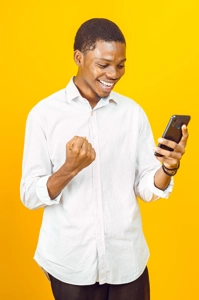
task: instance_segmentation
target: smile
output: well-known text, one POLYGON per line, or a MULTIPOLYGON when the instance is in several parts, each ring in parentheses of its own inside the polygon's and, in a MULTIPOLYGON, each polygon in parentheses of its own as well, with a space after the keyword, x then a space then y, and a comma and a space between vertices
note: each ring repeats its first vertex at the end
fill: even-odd
POLYGON ((107 87, 111 87, 109 88, 113 87, 114 83, 109 83, 105 81, 99 80, 100 82, 101 83, 107 87))

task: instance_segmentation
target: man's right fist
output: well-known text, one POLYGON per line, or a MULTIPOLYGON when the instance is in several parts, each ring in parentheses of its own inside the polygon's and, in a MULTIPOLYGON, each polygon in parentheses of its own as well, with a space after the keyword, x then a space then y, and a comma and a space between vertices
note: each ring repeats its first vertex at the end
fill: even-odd
POLYGON ((71 171, 72 172, 74 171, 78 173, 80 171, 84 168, 91 164, 95 159, 96 155, 96 153, 94 149, 91 144, 87 141, 86 137, 82 137, 74 136, 66 145, 66 160, 65 164, 71 171))

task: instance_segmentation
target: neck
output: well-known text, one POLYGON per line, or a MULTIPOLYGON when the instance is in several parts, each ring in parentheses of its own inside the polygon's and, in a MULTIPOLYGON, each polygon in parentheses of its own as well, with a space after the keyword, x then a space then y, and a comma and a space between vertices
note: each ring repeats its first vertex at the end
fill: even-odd
POLYGON ((73 80, 74 83, 78 89, 80 94, 81 94, 81 96, 87 100, 90 104, 92 108, 94 108, 100 100, 101 98, 96 94, 90 92, 87 87, 84 87, 83 89, 83 84, 81 84, 81 81, 80 83, 77 77, 74 77, 73 80))

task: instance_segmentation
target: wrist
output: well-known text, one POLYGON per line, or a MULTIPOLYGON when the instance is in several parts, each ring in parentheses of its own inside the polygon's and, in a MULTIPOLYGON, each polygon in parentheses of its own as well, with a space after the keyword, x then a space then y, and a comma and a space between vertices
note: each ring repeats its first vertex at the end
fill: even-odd
POLYGON ((77 166, 73 166, 75 165, 73 164, 69 161, 67 159, 60 169, 61 173, 59 173, 63 176, 67 176, 65 177, 69 176, 74 177, 78 174, 80 170, 78 170, 77 166))
POLYGON ((168 165, 163 163, 162 165, 162 169, 165 174, 169 176, 174 176, 177 172, 180 166, 180 161, 177 166, 173 167, 167 167, 168 165))
POLYGON ((172 165, 171 165, 167 163, 163 163, 166 169, 168 169, 172 170, 178 168, 179 164, 179 163, 172 165))

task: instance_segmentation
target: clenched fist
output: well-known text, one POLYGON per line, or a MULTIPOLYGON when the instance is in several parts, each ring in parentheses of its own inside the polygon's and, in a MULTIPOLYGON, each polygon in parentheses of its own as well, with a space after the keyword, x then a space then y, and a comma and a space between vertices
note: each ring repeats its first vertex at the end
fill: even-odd
POLYGON ((51 199, 54 199, 62 190, 81 170, 85 168, 92 163, 95 159, 96 155, 95 151, 92 146, 85 137, 81 137, 75 136, 66 144, 66 158, 65 162, 58 171, 53 174, 49 178, 47 184, 48 192, 51 199))
POLYGON ((66 160, 65 164, 73 173, 73 171, 78 173, 80 171, 84 168, 91 164, 95 159, 96 155, 95 151, 91 144, 89 143, 85 137, 81 137, 75 136, 66 145, 66 160))

